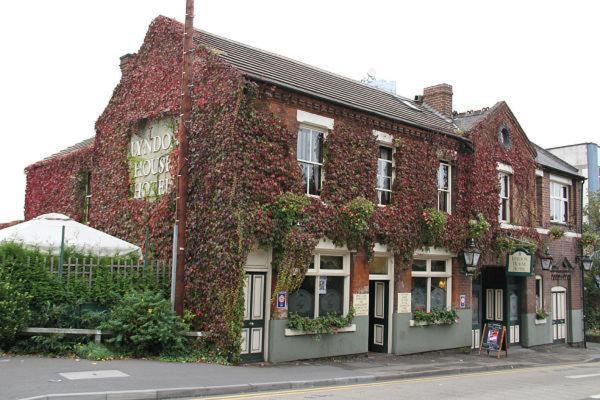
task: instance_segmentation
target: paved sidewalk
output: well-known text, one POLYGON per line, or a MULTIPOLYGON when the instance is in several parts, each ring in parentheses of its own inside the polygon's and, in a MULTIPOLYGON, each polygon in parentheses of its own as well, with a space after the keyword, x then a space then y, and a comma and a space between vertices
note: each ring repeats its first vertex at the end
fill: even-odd
POLYGON ((277 364, 234 366, 225 366, 206 364, 169 363, 144 360, 124 360, 97 362, 83 360, 21 356, 0 358, 0 399, 13 400, 41 396, 40 399, 96 400, 121 399, 133 400, 184 397, 319 386, 436 375, 474 372, 498 369, 530 367, 543 365, 590 362, 600 362, 600 344, 588 343, 588 349, 552 346, 531 349, 511 348, 508 359, 466 354, 456 351, 435 352, 408 356, 395 356, 376 354, 346 358, 277 364), (82 379, 70 380, 59 373, 95 371, 96 377, 90 374, 82 379), (111 375, 116 370, 120 376, 100 378, 101 373, 111 375), (73 394, 73 396, 48 396, 53 394, 73 394))

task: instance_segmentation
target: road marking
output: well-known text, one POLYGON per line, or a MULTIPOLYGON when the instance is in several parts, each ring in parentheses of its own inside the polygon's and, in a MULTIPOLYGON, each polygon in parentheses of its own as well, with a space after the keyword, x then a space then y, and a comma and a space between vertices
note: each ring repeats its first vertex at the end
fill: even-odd
MULTIPOLYGON (((470 378, 476 376, 500 375, 504 374, 519 373, 526 371, 538 371, 558 368, 584 366, 588 366, 592 363, 584 364, 558 364, 547 366, 509 369, 496 371, 467 373, 455 375, 448 375, 408 379, 400 379, 370 383, 335 386, 327 386, 302 389, 295 389, 279 391, 267 391, 260 393, 254 393, 231 395, 216 397, 209 397, 213 400, 225 400, 254 399, 286 395, 298 395, 316 392, 329 392, 346 390, 354 388, 365 388, 405 384, 420 382, 459 379, 470 378)), ((199 397, 192 400, 201 400, 199 397)))
POLYGON ((578 375, 566 376, 566 378, 571 379, 579 379, 593 377, 600 376, 600 373, 596 373, 592 374, 588 374, 578 375))
POLYGON ((94 379, 111 378, 124 377, 128 377, 129 375, 117 370, 98 370, 94 371, 85 371, 62 373, 58 374, 69 380, 94 379))

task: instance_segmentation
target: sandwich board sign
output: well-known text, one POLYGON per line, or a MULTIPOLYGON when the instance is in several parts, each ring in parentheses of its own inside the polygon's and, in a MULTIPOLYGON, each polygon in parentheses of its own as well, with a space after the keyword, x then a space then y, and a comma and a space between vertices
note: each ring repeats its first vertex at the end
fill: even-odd
POLYGON ((496 352, 499 359, 503 350, 506 357, 508 354, 508 349, 506 328, 503 324, 497 323, 486 323, 482 332, 479 350, 479 355, 481 355, 481 349, 486 349, 488 356, 492 350, 496 352))

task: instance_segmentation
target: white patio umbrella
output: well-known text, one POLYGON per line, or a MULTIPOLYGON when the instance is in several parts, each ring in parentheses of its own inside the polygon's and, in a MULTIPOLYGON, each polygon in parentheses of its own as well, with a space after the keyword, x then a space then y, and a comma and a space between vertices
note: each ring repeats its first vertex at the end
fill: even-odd
POLYGON ((65 215, 57 213, 49 213, 37 217, 31 220, 0 230, 0 242, 14 241, 30 248, 37 248, 43 251, 48 251, 56 255, 60 254, 62 238, 62 230, 64 226, 64 247, 71 248, 82 253, 98 256, 117 256, 135 253, 141 256, 140 247, 75 221, 65 215))

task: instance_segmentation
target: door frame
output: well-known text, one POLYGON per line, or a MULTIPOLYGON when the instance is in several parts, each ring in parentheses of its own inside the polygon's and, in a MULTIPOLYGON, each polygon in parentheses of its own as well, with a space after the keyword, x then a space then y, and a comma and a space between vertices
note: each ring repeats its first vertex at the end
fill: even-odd
MULTIPOLYGON (((388 322, 387 344, 388 342, 387 350, 387 354, 392 354, 393 325, 394 297, 394 288, 395 284, 394 275, 394 258, 393 254, 385 251, 378 251, 376 244, 373 256, 382 257, 387 257, 388 261, 388 270, 386 275, 380 274, 369 274, 369 286, 371 281, 388 281, 388 322)), ((368 329, 371 330, 370 322, 368 322, 368 329)))
MULTIPOLYGON (((244 267, 244 275, 248 272, 266 273, 264 308, 264 319, 263 342, 263 361, 267 361, 269 358, 269 338, 271 314, 272 268, 272 249, 268 248, 264 257, 264 263, 258 262, 255 260, 250 260, 250 254, 244 267)), ((260 251, 260 249, 254 249, 251 253, 260 251)))

